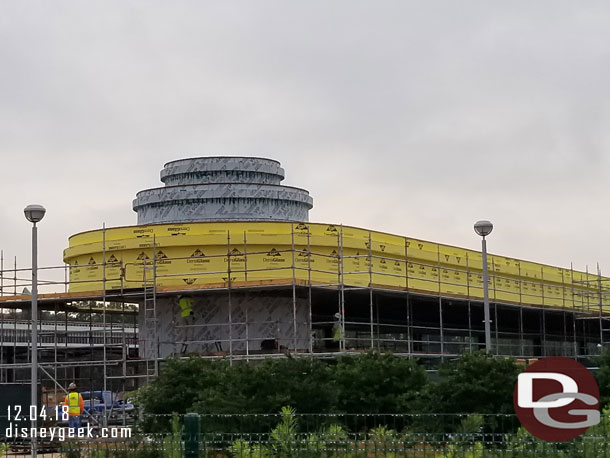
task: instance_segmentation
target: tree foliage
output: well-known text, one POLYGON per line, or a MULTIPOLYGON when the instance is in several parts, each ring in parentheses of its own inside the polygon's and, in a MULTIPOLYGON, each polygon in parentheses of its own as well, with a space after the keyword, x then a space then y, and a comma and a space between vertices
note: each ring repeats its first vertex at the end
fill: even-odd
POLYGON ((598 370, 595 375, 598 385, 600 391, 601 403, 602 406, 606 406, 610 404, 610 348, 607 347, 597 359, 598 370))
POLYGON ((241 363, 229 367, 225 365, 220 377, 220 384, 209 384, 204 387, 197 401, 193 405, 196 411, 207 414, 228 413, 277 413, 284 405, 290 405, 304 413, 325 412, 335 404, 337 395, 333 385, 331 372, 327 364, 316 359, 288 357, 284 359, 268 359, 255 364, 241 363))
MULTIPOLYGON (((388 414, 409 413, 461 413, 498 414, 513 413, 512 394, 519 368, 513 359, 497 358, 481 353, 464 355, 457 360, 440 365, 438 380, 431 380, 424 369, 416 360, 371 352, 367 354, 341 357, 337 360, 323 360, 301 357, 290 357, 252 362, 235 362, 231 365, 225 360, 212 361, 195 358, 183 360, 169 359, 164 362, 159 378, 138 391, 137 399, 146 414, 183 414, 190 411, 205 414, 206 430, 237 432, 246 426, 252 431, 268 431, 277 419, 272 416, 284 406, 290 405, 304 415, 301 424, 309 426, 306 413, 388 414), (229 421, 225 414, 269 414, 256 417, 243 417, 243 426, 234 418, 229 421)), ((167 427, 162 421, 156 420, 159 425, 167 427)))
POLYGON ((385 414, 411 412, 417 411, 420 392, 427 382, 427 375, 424 368, 412 359, 399 358, 390 354, 381 354, 372 352, 358 357, 345 356, 340 359, 333 371, 335 383, 339 390, 339 394, 336 407, 338 411, 350 413, 381 413, 385 414))
POLYGON ((427 385, 425 404, 431 412, 440 413, 514 414, 513 399, 513 393, 517 378, 521 370, 513 358, 496 358, 484 352, 463 354, 459 359, 441 365, 439 369, 439 380, 427 385))
POLYGON ((199 358, 191 358, 187 359, 169 359, 163 362, 163 370, 158 378, 138 391, 136 395, 136 400, 145 410, 146 414, 169 414, 174 413, 183 414, 191 410, 194 404, 204 397, 209 387, 220 387, 228 367, 227 361, 210 361, 199 358))

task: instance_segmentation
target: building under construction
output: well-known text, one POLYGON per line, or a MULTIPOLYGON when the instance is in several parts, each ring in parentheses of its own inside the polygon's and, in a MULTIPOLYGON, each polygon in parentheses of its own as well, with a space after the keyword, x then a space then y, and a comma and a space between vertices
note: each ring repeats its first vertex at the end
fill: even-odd
MULTIPOLYGON (((449 357, 484 348, 482 256, 480 252, 407 237, 336 224, 307 222, 313 201, 306 190, 281 185, 285 173, 276 160, 247 157, 206 157, 179 160, 166 164, 161 173, 162 187, 139 192, 132 205, 139 218, 136 226, 97 229, 71 236, 64 254, 65 266, 40 270, 40 277, 59 269, 65 278, 44 284, 56 291, 41 295, 41 378, 46 386, 76 379, 96 389, 126 390, 159 373, 159 361, 168 356, 224 357, 238 361, 291 353, 329 357, 372 349, 428 359, 449 357)), ((489 254, 492 348, 495 354, 531 358, 556 355, 584 358, 598 353, 610 337, 610 292, 599 270, 589 273, 489 254)), ((0 383, 29 380, 29 317, 28 270, 2 260, 0 383)))

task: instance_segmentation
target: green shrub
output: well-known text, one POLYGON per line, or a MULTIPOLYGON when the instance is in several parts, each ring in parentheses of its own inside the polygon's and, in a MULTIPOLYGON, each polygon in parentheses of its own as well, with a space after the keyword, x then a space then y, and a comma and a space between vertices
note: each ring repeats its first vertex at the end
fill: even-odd
POLYGON ((389 354, 381 354, 374 352, 354 357, 347 356, 340 358, 334 370, 334 380, 339 392, 337 407, 339 412, 356 413, 376 413, 387 414, 411 412, 418 412, 420 392, 428 381, 427 375, 423 367, 414 360, 399 357, 389 354))

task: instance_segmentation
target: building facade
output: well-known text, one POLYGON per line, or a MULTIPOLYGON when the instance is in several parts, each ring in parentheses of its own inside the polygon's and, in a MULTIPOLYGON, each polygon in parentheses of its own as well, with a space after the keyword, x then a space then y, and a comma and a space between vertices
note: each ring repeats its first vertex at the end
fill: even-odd
MULTIPOLYGON (((173 355, 227 355, 247 358, 284 351, 327 354, 374 349, 429 358, 454 356, 462 352, 484 348, 482 257, 477 251, 355 227, 307 222, 312 203, 307 191, 280 185, 285 173, 278 162, 263 158, 214 157, 179 160, 166 164, 160 176, 166 187, 139 192, 134 204, 139 225, 74 234, 63 256, 70 267, 70 291, 85 293, 99 289, 141 291, 139 320, 141 357, 152 360, 173 355), (180 304, 186 297, 192 304, 187 315, 180 304)), ((597 353, 610 337, 605 328, 610 296, 604 286, 607 279, 597 275, 490 254, 488 284, 492 305, 492 346, 497 354, 530 358, 551 355, 586 356, 597 353)))

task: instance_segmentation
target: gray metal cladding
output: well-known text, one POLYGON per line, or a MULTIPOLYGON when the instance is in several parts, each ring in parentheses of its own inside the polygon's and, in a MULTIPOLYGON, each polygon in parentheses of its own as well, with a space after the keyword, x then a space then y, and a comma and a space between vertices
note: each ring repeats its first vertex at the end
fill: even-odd
POLYGON ((205 221, 244 220, 308 221, 308 212, 313 206, 313 200, 305 189, 280 185, 284 177, 284 171, 276 160, 251 157, 217 157, 191 158, 168 162, 161 172, 161 180, 166 186, 140 191, 133 202, 133 209, 138 213, 138 224, 205 221))
POLYGON ((278 161, 264 158, 231 156, 216 156, 210 157, 182 159, 166 163, 161 173, 161 181, 167 185, 184 184, 198 184, 208 182, 217 182, 219 178, 224 179, 228 182, 242 182, 278 184, 284 179, 284 170, 278 161))

